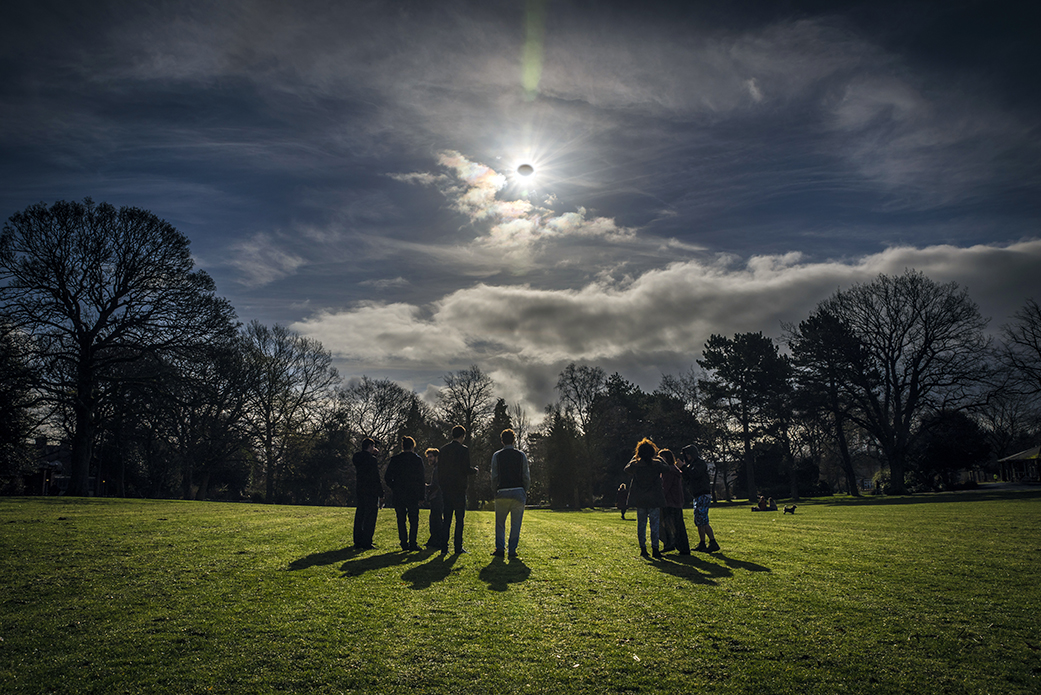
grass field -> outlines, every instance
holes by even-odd
[[[102,499],[0,499],[0,693],[320,693],[365,692],[499,693],[587,692],[842,693],[1041,693],[1041,491],[997,491],[801,503],[797,515],[751,514],[745,505],[713,508],[712,522],[723,551],[650,561],[639,558],[633,520],[622,521],[616,511],[527,512],[518,561],[492,559],[493,515],[482,511],[467,513],[467,556],[398,552],[392,510],[381,510],[374,552],[349,550],[353,509]]]

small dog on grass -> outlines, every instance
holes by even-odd
[[[788,505],[784,507],[783,512],[785,514],[789,514],[789,513],[794,515],[797,507],[797,505],[792,504],[794,505]]]

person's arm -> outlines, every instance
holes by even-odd
[[[530,488],[531,481],[529,463],[526,454],[521,451],[522,459],[522,468],[523,486],[526,493]]]
[[[498,490],[498,479],[499,475],[498,466],[498,451],[492,454],[490,468],[492,490]]]

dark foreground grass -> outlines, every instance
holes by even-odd
[[[392,510],[381,511],[374,552],[348,549],[353,510],[162,501],[1,499],[0,507],[0,693],[27,693],[479,692],[946,693],[1038,693],[1041,680],[1041,491],[1007,491],[802,504],[796,515],[753,514],[744,506],[715,508],[711,514],[723,552],[649,562],[638,557],[634,522],[608,511],[530,511],[525,515],[520,562],[491,559],[492,514],[467,513],[467,556],[398,552]]]

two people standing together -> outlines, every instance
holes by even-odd
[[[453,539],[455,554],[464,554],[463,536],[468,478],[478,471],[471,465],[469,448],[464,444],[466,429],[457,425],[452,429],[452,441],[438,449],[427,449],[425,454],[431,478],[428,485],[422,458],[414,452],[415,442],[412,437],[402,437],[402,451],[390,459],[384,479],[393,492],[401,550],[416,551],[420,502],[426,497],[430,507],[430,538],[426,545],[447,554],[449,537]],[[526,455],[515,447],[515,433],[509,428],[500,433],[503,448],[493,454],[491,461],[491,478],[496,494],[495,557],[508,554],[505,527],[506,518],[510,517],[509,557],[516,557],[527,491],[530,487],[530,473]],[[353,460],[357,473],[357,506],[354,524],[354,548],[373,549],[372,541],[379,504],[384,492],[379,480],[378,449],[372,439],[366,438],[362,443],[362,451],[355,454]],[[453,518],[456,526],[452,535]]]

